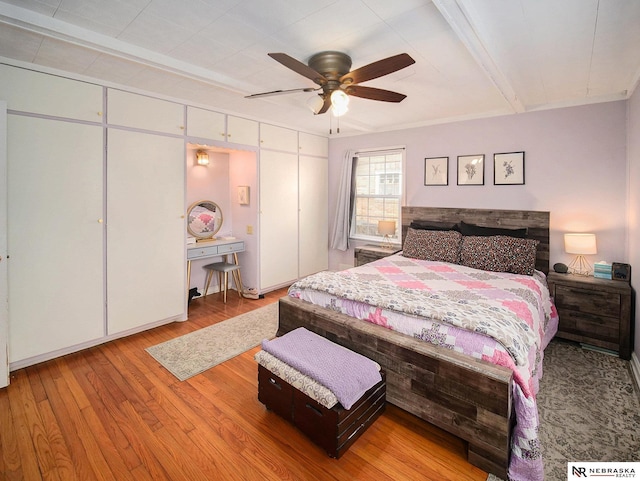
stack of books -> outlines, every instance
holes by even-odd
[[[597,278],[608,279],[612,279],[612,264],[608,263],[604,261],[600,261],[595,263],[594,264],[594,277]]]

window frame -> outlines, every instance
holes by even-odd
[[[385,220],[396,220],[396,236],[391,239],[391,243],[395,245],[401,245],[402,219],[402,208],[405,204],[406,186],[406,148],[403,146],[373,149],[359,150],[354,155],[355,160],[352,175],[351,189],[352,205],[351,211],[349,239],[356,241],[364,241],[378,243],[383,242],[383,236],[379,234],[373,235],[364,234],[356,232],[357,225],[356,221],[358,213],[357,210],[357,200],[359,197],[376,198],[389,198],[398,199],[398,205],[397,218],[382,217]],[[400,183],[400,191],[399,195],[357,195],[356,180],[358,164],[360,157],[372,157],[393,154],[401,154]]]

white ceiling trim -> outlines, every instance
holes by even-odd
[[[478,35],[469,14],[469,9],[465,7],[466,0],[432,0],[435,5],[474,59],[516,113],[521,113],[526,110],[512,86],[499,67],[484,43]]]
[[[22,8],[0,2],[0,22],[59,40],[123,59],[131,61],[188,78],[204,82],[213,86],[244,95],[251,90],[252,86],[244,84],[235,79],[193,65],[168,56],[126,43],[119,40],[66,23]]]

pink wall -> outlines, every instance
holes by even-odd
[[[347,137],[337,136],[330,139],[330,203],[329,208],[331,225],[333,220],[340,165],[345,151],[351,149],[406,146],[406,204],[422,206],[499,208],[551,211],[551,263],[568,262],[572,259],[563,251],[563,233],[570,231],[594,232],[597,236],[598,254],[590,258],[591,262],[601,260],[627,262],[626,237],[627,207],[626,102],[620,101],[430,126],[406,130]],[[493,153],[525,151],[525,186],[493,186]],[[457,155],[485,154],[485,186],[457,186]],[[449,186],[424,186],[424,157],[449,156]],[[330,269],[336,269],[353,262],[353,250],[345,252],[331,250],[330,255]]]

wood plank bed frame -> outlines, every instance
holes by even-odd
[[[299,327],[303,327],[378,362],[387,373],[387,401],[427,421],[468,442],[468,459],[470,463],[507,480],[510,451],[510,439],[514,418],[512,398],[512,372],[508,369],[421,341],[400,333],[292,298],[285,297],[279,300],[279,336]],[[483,226],[514,228],[528,227],[529,238],[539,239],[536,269],[549,273],[549,212],[504,210],[415,207],[404,207],[402,215],[403,240],[412,220],[428,220],[454,223],[461,220]]]

